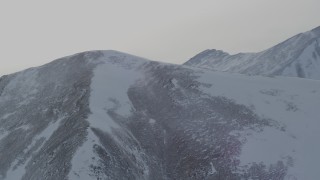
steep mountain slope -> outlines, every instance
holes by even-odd
[[[308,32],[299,34],[267,50],[257,53],[241,53],[234,55],[230,55],[225,52],[217,50],[208,50],[204,51],[187,61],[185,65],[210,69],[221,71],[232,72],[254,75],[276,75],[305,78],[316,79],[320,79],[320,26]]]
[[[274,179],[314,179],[319,176],[318,167],[320,147],[317,143],[320,136],[320,82],[315,80],[303,80],[295,78],[268,78],[229,74],[190,67],[159,63],[115,51],[92,51],[78,54],[57,60],[40,67],[1,77],[0,86],[0,179],[117,179]]]

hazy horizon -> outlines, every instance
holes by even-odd
[[[153,60],[181,64],[198,53],[206,49],[218,49],[233,54],[240,52],[256,52],[264,50],[281,42],[299,33],[308,31],[320,25],[320,1],[316,0],[284,0],[280,2],[275,0],[244,0],[240,2],[225,0],[181,1],[183,0],[153,2],[145,0],[129,1],[114,1],[116,0],[82,2],[71,0],[67,2],[62,1],[46,2],[38,0],[32,0],[25,2],[2,2],[0,8],[1,27],[0,32],[0,45],[1,49],[0,58],[0,75],[8,74],[27,68],[41,65],[62,57],[84,51],[93,50],[107,50],[111,49],[132,54]]]

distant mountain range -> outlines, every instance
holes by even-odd
[[[320,79],[320,27],[319,27],[307,32],[299,34],[279,44],[264,51],[256,53],[242,53],[231,55],[222,51],[213,49],[211,50],[206,50],[193,57],[184,64],[185,65],[227,72],[239,73],[253,75],[260,75],[271,76],[275,75],[315,79]]]
[[[319,178],[320,147],[319,143],[320,133],[320,85],[319,80],[283,77],[264,77],[214,71],[210,69],[197,68],[196,62],[203,62],[202,67],[211,68],[211,65],[226,62],[224,71],[238,70],[249,74],[270,75],[287,75],[313,78],[317,75],[315,70],[319,59],[318,37],[319,28],[310,32],[299,35],[266,51],[256,54],[242,54],[231,56],[221,51],[209,50],[197,56],[184,65],[176,65],[157,62],[115,51],[93,51],[81,53],[59,59],[45,65],[0,77],[0,180],[121,180],[270,180],[313,180]],[[308,67],[307,62],[314,63]],[[241,56],[245,59],[235,59]],[[302,59],[309,54],[308,58]]]

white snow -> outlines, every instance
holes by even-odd
[[[91,127],[99,128],[111,132],[112,128],[119,128],[117,124],[108,116],[107,111],[111,109],[115,108],[116,112],[124,116],[130,115],[131,106],[130,101],[127,95],[127,92],[130,86],[136,82],[142,75],[138,72],[134,70],[126,69],[119,64],[114,64],[107,62],[106,63],[98,66],[94,71],[94,76],[92,80],[91,89],[92,89],[90,97],[90,107],[92,114],[88,119],[90,123]]]
[[[1,128],[0,129],[0,141],[10,133],[7,131],[5,130],[7,129]],[[0,116],[0,122],[1,124],[1,120],[7,119],[9,117],[15,113],[6,113],[8,114],[4,114],[1,118]]]
[[[174,89],[176,89],[180,87],[178,83],[178,80],[174,78],[171,80],[171,82],[174,86],[173,90]]]
[[[164,137],[163,142],[163,144],[166,144],[168,142],[166,141],[167,135],[166,130],[163,130]]]
[[[215,168],[214,167],[212,162],[210,162],[211,170],[209,173],[211,175],[217,172]]]
[[[28,125],[23,125],[21,126],[17,129],[21,129],[25,131],[26,131],[30,129],[30,126]]]
[[[6,119],[15,113],[13,112],[11,113],[10,113],[3,115],[0,119]]]
[[[63,117],[60,118],[54,122],[48,125],[46,129],[45,129],[38,135],[33,139],[37,140],[41,138],[45,138],[47,141],[60,126],[61,121],[65,118]]]
[[[247,136],[248,140],[245,145],[242,149],[240,160],[241,160],[241,165],[245,165],[249,164],[253,162],[262,162],[268,166],[278,161],[286,158],[293,155],[295,149],[294,149],[296,145],[294,139],[285,133],[276,129],[266,127],[262,133],[256,133],[248,137]]]
[[[121,129],[123,128],[108,115],[108,110],[113,110],[122,116],[129,116],[132,108],[130,101],[127,95],[128,88],[141,78],[142,78],[142,74],[134,68],[145,62],[136,57],[128,55],[120,54],[116,52],[106,52],[99,65],[95,69],[91,84],[91,92],[89,102],[89,106],[92,113],[87,120],[90,124],[90,128],[88,130],[88,134],[87,139],[74,155],[72,161],[72,168],[69,174],[69,179],[73,179],[88,180],[97,178],[90,172],[90,164],[97,165],[98,156],[93,152],[93,144],[100,144],[99,140],[92,131],[91,128],[97,128],[113,136],[113,129]],[[117,141],[118,145],[124,147],[124,150],[130,151],[131,154],[135,154],[138,159],[140,155],[133,149],[128,149],[115,135],[114,138]],[[116,54],[119,59],[112,59]],[[146,168],[144,173],[148,174],[148,170]],[[122,59],[118,57],[122,57]]]
[[[152,119],[149,119],[149,123],[153,125],[156,123],[156,120]]]
[[[25,167],[27,163],[28,163],[31,158],[31,156],[24,164],[18,165],[16,164],[20,161],[17,159],[13,162],[13,165],[16,165],[16,167],[11,166],[11,169],[7,172],[6,177],[6,179],[11,180],[17,180],[22,179],[22,178],[26,171],[25,172]]]

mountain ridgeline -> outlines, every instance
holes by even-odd
[[[251,75],[278,76],[285,76],[305,78],[316,79],[320,79],[320,27],[319,27],[307,32],[299,34],[279,44],[264,51],[256,53],[242,53],[231,55],[225,52],[218,50],[206,50],[195,56],[185,63],[183,64],[185,65],[227,72],[239,73]]]
[[[237,180],[241,179],[278,180],[296,179],[307,180],[319,178],[320,147],[319,143],[320,131],[320,84],[318,80],[300,78],[251,76],[240,74],[212,71],[211,67],[218,70],[264,75],[283,75],[313,78],[319,77],[315,69],[319,67],[319,46],[318,42],[319,28],[297,36],[266,51],[255,54],[242,54],[231,56],[221,51],[209,50],[198,55],[184,65],[176,65],[157,62],[115,51],[89,51],[58,59],[45,65],[0,77],[0,180],[97,180],[107,180],[111,179],[124,180]]]

